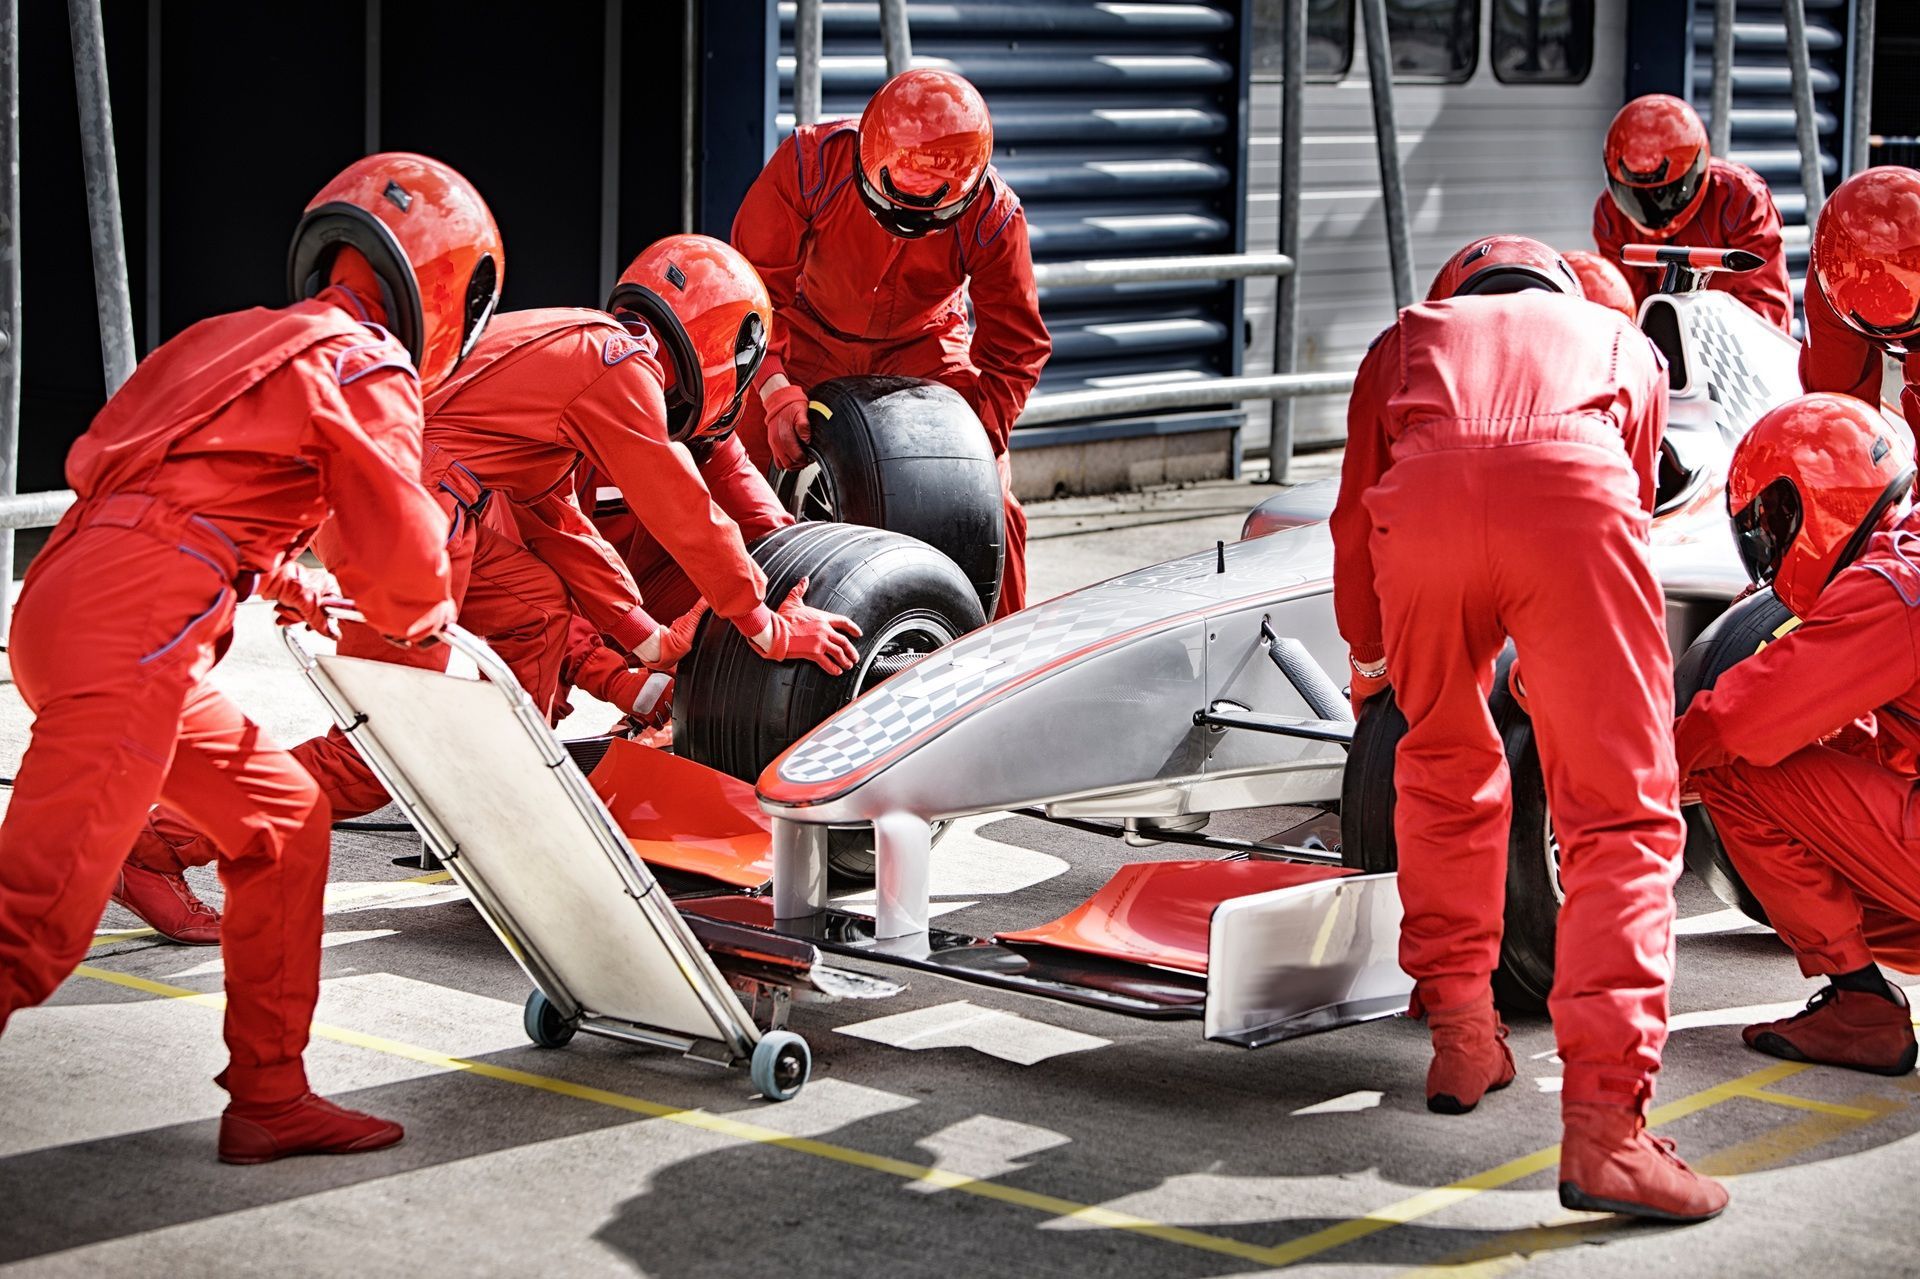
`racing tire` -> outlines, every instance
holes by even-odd
[[[1506,673],[1514,655],[1510,646],[1498,662],[1490,709],[1506,753],[1511,779],[1512,804],[1501,954],[1492,982],[1496,1001],[1510,1013],[1544,1012],[1552,981],[1560,894],[1557,872],[1557,848],[1547,810],[1544,780],[1530,720],[1507,691]],[[1356,728],[1341,788],[1342,860],[1348,866],[1370,874],[1398,870],[1394,821],[1397,794],[1394,782],[1394,756],[1408,726],[1389,691],[1369,705]]]
[[[1675,666],[1676,714],[1685,710],[1697,694],[1713,687],[1721,673],[1755,653],[1791,628],[1794,614],[1768,588],[1734,605],[1702,631]],[[1683,808],[1686,827],[1685,864],[1721,901],[1760,924],[1768,923],[1764,909],[1743,880],[1716,834],[1704,803]]]
[[[807,465],[795,472],[775,471],[772,484],[782,504],[799,520],[842,522],[892,530],[924,541],[952,558],[972,583],[984,614],[991,617],[999,593],[1005,553],[1004,507],[997,466],[981,421],[959,393],[942,384],[910,378],[877,375],[835,378],[812,387]]]
[[[804,599],[809,605],[851,617],[863,632],[855,644],[860,657],[853,671],[834,677],[807,661],[770,662],[760,657],[730,623],[711,615],[704,619],[677,671],[673,713],[675,753],[751,783],[786,748],[868,688],[982,624],[985,619],[973,585],[952,561],[929,545],[893,531],[844,524],[802,522],[773,533],[755,545],[752,552],[768,577],[767,603],[775,607],[803,576],[810,582]],[[874,872],[873,832],[869,826],[834,827],[829,838],[829,868],[842,884],[872,880]]]

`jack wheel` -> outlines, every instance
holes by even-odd
[[[543,992],[536,989],[529,996],[524,1009],[523,1024],[529,1039],[535,1046],[545,1049],[558,1049],[569,1043],[576,1033],[577,1025],[561,1016],[557,1008]]]
[[[764,1097],[771,1101],[787,1101],[797,1095],[810,1077],[811,1055],[807,1044],[798,1034],[784,1030],[774,1030],[763,1035],[754,1050],[750,1063],[750,1076],[755,1086]]]

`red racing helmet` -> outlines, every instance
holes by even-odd
[[[1434,277],[1426,300],[1430,302],[1459,296],[1500,294],[1542,289],[1560,292],[1578,298],[1584,295],[1578,278],[1564,257],[1541,241],[1517,235],[1496,235],[1472,241],[1443,264]]]
[[[877,91],[864,110],[859,123],[858,189],[865,204],[884,228],[901,238],[918,238],[954,223],[983,188],[993,146],[992,122],[984,100],[972,84],[955,73],[931,69],[913,69],[892,77]]]
[[[1579,280],[1585,299],[1619,312],[1630,320],[1636,317],[1636,304],[1630,287],[1622,272],[1612,261],[1593,251],[1573,250],[1562,255]]]
[[[288,288],[294,300],[314,296],[327,286],[334,259],[343,248],[353,248],[365,258],[381,282],[388,325],[413,357],[423,394],[431,392],[453,371],[483,330],[498,301],[504,270],[503,244],[495,221],[476,189],[453,168],[423,155],[393,152],[370,155],[350,165],[314,196],[295,232],[288,256]]]
[[[1819,393],[1800,396],[1765,413],[1740,441],[1731,459],[1726,489],[1728,509],[1741,558],[1752,581],[1772,585],[1778,598],[1798,616],[1805,617],[1826,585],[1861,553],[1873,532],[1887,524],[1912,487],[1915,471],[1910,444],[1875,408],[1848,395]]]
[[[1643,233],[1658,239],[1670,238],[1693,220],[1705,198],[1711,149],[1705,127],[1692,107],[1678,97],[1652,93],[1632,100],[1616,115],[1607,132],[1604,151],[1608,191],[1618,210]]]
[[[722,437],[731,431],[750,382],[766,354],[772,314],[768,293],[751,264],[731,246],[705,235],[681,234],[660,239],[641,252],[622,274],[607,303],[607,310],[620,318],[637,318],[654,328],[674,365],[675,383],[668,393],[669,437],[679,442]]]
[[[1882,341],[1899,341],[1920,335],[1920,171],[1890,165],[1867,168],[1838,185],[1819,213],[1811,266],[1821,291],[1844,322],[1867,337]]]

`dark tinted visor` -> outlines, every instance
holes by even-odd
[[[917,209],[904,207],[894,202],[872,185],[863,169],[858,169],[857,184],[862,200],[884,229],[901,238],[918,238],[952,224],[966,211],[984,183],[978,184],[960,200],[939,209]]]
[[[741,408],[745,394],[764,359],[768,345],[765,329],[758,314],[750,313],[743,321],[737,338],[734,356],[735,380],[734,392],[728,407],[705,433],[709,436],[723,435],[731,430]]]
[[[1707,172],[1709,155],[1703,149],[1687,172],[1672,181],[1657,185],[1630,185],[1616,172],[1608,172],[1608,189],[1619,210],[1638,225],[1655,231],[1664,228],[1680,215],[1693,200]]]
[[[1745,508],[1732,516],[1736,544],[1744,567],[1752,581],[1765,586],[1773,582],[1786,552],[1801,529],[1803,516],[1801,500],[1793,482],[1782,476],[1770,484]]]

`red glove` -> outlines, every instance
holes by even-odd
[[[646,678],[628,711],[628,716],[636,724],[645,728],[660,729],[671,721],[674,680],[664,673],[654,672]]]
[[[274,601],[277,621],[284,627],[304,623],[317,633],[333,639],[339,638],[334,620],[326,614],[324,603],[341,599],[341,589],[332,575],[323,569],[310,570],[289,559],[262,581],[259,588],[261,595]]]
[[[656,629],[635,649],[634,656],[650,670],[671,672],[690,650],[696,632],[709,607],[703,599],[669,626]]]
[[[1350,702],[1355,721],[1359,721],[1366,705],[1369,701],[1388,690],[1390,683],[1385,672],[1384,659],[1375,666],[1365,666],[1350,658],[1352,677],[1349,693]]]
[[[808,395],[803,389],[783,380],[778,385],[768,384],[761,392],[770,450],[777,465],[786,470],[798,470],[805,464],[805,446],[810,441],[811,429]]]
[[[849,637],[858,637],[863,633],[851,619],[806,606],[802,599],[809,581],[803,577],[793,588],[779,607],[771,623],[759,636],[748,637],[749,643],[763,657],[772,661],[795,659],[810,660],[833,676],[843,674],[858,662],[858,653]]]
[[[1507,679],[1508,689],[1515,702],[1523,712],[1531,716],[1531,711],[1525,686],[1522,679],[1520,662],[1517,657],[1509,667]]]

